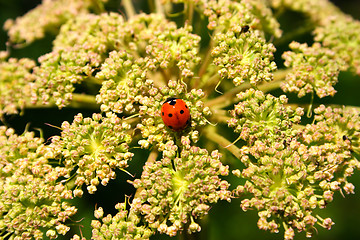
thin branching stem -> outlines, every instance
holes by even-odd
[[[214,127],[208,127],[204,132],[204,133],[207,138],[208,139],[216,143],[222,147],[225,148],[231,152],[236,158],[240,159],[241,157],[241,153],[239,148],[227,139],[216,132]]]

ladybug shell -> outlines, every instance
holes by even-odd
[[[181,99],[177,98],[168,98],[163,104],[161,110],[161,116],[163,121],[165,125],[174,131],[178,131],[182,130],[188,126],[190,122],[190,112],[188,107],[185,102]]]

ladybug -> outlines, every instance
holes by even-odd
[[[168,98],[163,104],[161,108],[161,116],[163,121],[165,125],[174,131],[179,131],[185,129],[190,123],[191,118],[189,109],[185,102],[181,99],[177,98]]]

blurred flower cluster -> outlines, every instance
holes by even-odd
[[[138,2],[102,0],[43,0],[41,4],[23,16],[5,21],[4,28],[8,33],[7,51],[0,51],[0,120],[11,127],[0,126],[0,239],[55,239],[61,234],[73,239],[149,239],[157,234],[180,235],[185,239],[203,229],[201,219],[206,217],[214,204],[224,201],[233,208],[239,208],[231,200],[239,198],[242,211],[258,211],[258,228],[273,233],[281,232],[285,239],[294,239],[296,232],[305,232],[307,237],[313,236],[319,227],[331,230],[333,219],[322,215],[321,209],[332,206],[335,194],[355,194],[355,185],[350,178],[360,167],[360,124],[359,107],[326,104],[322,100],[337,94],[337,83],[343,80],[341,72],[360,75],[360,23],[326,0],[256,0],[142,1]],[[58,109],[70,108],[79,110],[77,114],[56,127],[61,132],[45,140],[34,132],[14,130],[11,125],[11,115],[26,113],[29,108]],[[115,213],[105,215],[108,206],[86,206],[95,213],[86,235],[74,228],[74,220],[83,218],[77,213],[80,208],[74,199],[98,195],[103,191],[123,193],[123,189],[113,189],[109,182],[123,182],[133,188],[133,195],[116,200]],[[166,126],[160,113],[162,105],[168,98],[181,98],[190,112],[189,124],[177,132]],[[37,59],[14,57],[13,50],[19,51],[48,35],[53,37],[52,48]],[[298,29],[289,29],[286,19],[294,12],[302,16],[303,26]],[[301,43],[301,34],[313,37],[312,41]],[[84,114],[83,109],[93,110],[91,117]],[[141,173],[133,176],[131,170],[137,167]],[[300,106],[295,97],[304,97]],[[128,178],[119,177],[123,171]]]

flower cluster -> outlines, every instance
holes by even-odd
[[[300,122],[303,112],[303,108],[297,108],[295,112],[289,107],[284,106],[287,102],[287,98],[283,95],[277,98],[269,94],[265,95],[262,91],[250,89],[237,95],[239,101],[231,112],[232,117],[228,122],[228,126],[234,128],[235,132],[240,133],[240,138],[252,145],[258,140],[264,142],[276,142],[294,135],[292,127],[294,123]]]
[[[26,58],[19,59],[13,58],[7,59],[9,60],[0,59],[0,90],[1,94],[0,101],[0,118],[5,114],[17,114],[19,109],[23,109],[25,105],[30,103],[31,93],[31,87],[36,77],[32,74],[32,70],[35,66],[35,62],[33,60]]]
[[[208,107],[206,107],[202,101],[205,93],[201,90],[192,89],[189,93],[185,93],[186,89],[185,90],[184,85],[175,81],[169,81],[167,86],[162,87],[158,90],[154,87],[149,93],[156,93],[156,95],[145,97],[140,101],[141,106],[139,112],[141,118],[141,122],[137,124],[137,128],[141,130],[142,138],[139,142],[142,148],[147,148],[153,144],[163,143],[174,138],[174,136],[172,131],[165,126],[161,118],[160,111],[162,103],[169,97],[180,96],[187,104],[191,113],[191,118],[190,129],[181,133],[191,138],[190,139],[194,142],[198,142],[198,131],[195,129],[199,126],[203,126],[207,124],[207,121],[205,117],[209,116],[211,113]]]
[[[225,33],[230,29],[238,29],[239,27],[249,26],[253,29],[256,29],[269,34],[278,38],[282,33],[280,25],[273,15],[272,11],[265,1],[252,0],[240,1],[242,2],[221,0],[219,1],[212,0],[199,4],[203,9],[204,15],[208,17],[209,23],[207,27],[211,30],[215,30]]]
[[[191,78],[194,74],[194,68],[199,61],[198,53],[199,37],[191,33],[191,27],[187,27],[178,29],[174,23],[166,20],[160,15],[148,15],[142,14],[124,24],[122,30],[122,36],[118,37],[118,50],[110,52],[109,56],[101,66],[100,71],[96,74],[95,78],[102,82],[102,86],[100,92],[97,96],[97,101],[102,104],[101,109],[104,111],[113,111],[117,113],[134,113],[137,109],[133,106],[138,104],[142,105],[142,101],[159,95],[159,89],[153,85],[160,86],[174,77],[181,79]],[[160,70],[164,73],[164,82],[159,79],[154,80],[154,72]],[[175,95],[182,93],[176,92],[169,93]]]
[[[340,15],[328,17],[324,20],[324,24],[320,27],[316,28],[314,31],[316,41],[322,42],[322,45],[330,49],[335,52],[337,58],[340,59],[346,63],[342,70],[350,69],[357,74],[360,75],[360,51],[358,47],[360,43],[360,34],[357,30],[360,26],[360,21],[354,19],[349,16],[345,15]]]
[[[354,185],[348,182],[348,177],[352,176],[355,169],[360,169],[360,163],[356,157],[360,152],[359,144],[360,142],[360,118],[359,113],[356,109],[333,108],[322,105],[315,109],[315,123],[306,125],[302,137],[302,142],[310,146],[309,149],[311,156],[316,156],[316,163],[321,170],[317,174],[317,178],[323,177],[327,180],[326,184],[331,187],[332,190],[341,190],[342,187],[347,194],[354,193]]]
[[[316,224],[328,229],[330,229],[333,223],[330,218],[324,219],[313,213],[314,209],[319,208],[324,208],[327,204],[333,200],[333,188],[334,184],[327,184],[326,182],[328,175],[324,174],[319,174],[327,170],[316,164],[319,155],[311,154],[310,149],[305,145],[294,138],[283,143],[275,142],[269,145],[257,140],[251,147],[244,146],[241,150],[241,160],[245,167],[242,171],[234,169],[233,174],[247,180],[244,185],[238,185],[234,193],[238,194],[249,193],[254,197],[242,199],[241,206],[244,211],[255,209],[259,212],[258,228],[277,233],[282,225],[285,228],[284,239],[293,239],[295,230],[300,232],[305,230],[307,237],[311,237],[316,231]]]
[[[60,160],[69,174],[75,171],[75,184],[77,187],[74,191],[74,196],[82,196],[81,186],[85,184],[89,193],[94,193],[100,183],[105,186],[110,180],[116,178],[115,169],[120,169],[124,170],[128,165],[128,161],[132,159],[133,153],[129,152],[129,148],[128,143],[132,140],[130,134],[126,132],[130,129],[130,125],[126,123],[114,114],[108,113],[105,118],[100,114],[93,114],[92,118],[84,118],[81,113],[75,116],[73,123],[63,122],[61,136],[54,136],[50,146],[54,158]]]
[[[220,161],[220,155],[217,151],[213,151],[210,155],[205,149],[189,145],[190,142],[188,138],[182,136],[181,145],[182,151],[172,140],[160,146],[159,149],[162,153],[162,159],[157,161],[147,162],[143,170],[141,178],[134,181],[133,184],[138,189],[139,193],[132,203],[131,211],[138,214],[143,215],[150,228],[156,229],[161,233],[165,233],[171,236],[175,236],[178,231],[184,230],[184,226],[188,225],[188,232],[198,232],[201,228],[193,219],[204,217],[210,209],[210,204],[216,203],[219,199],[230,201],[230,191],[228,191],[229,183],[219,178],[219,176],[228,175],[228,167],[223,165]]]
[[[334,52],[329,49],[322,47],[320,43],[314,43],[310,48],[306,43],[302,44],[293,41],[290,45],[291,51],[284,52],[282,56],[285,60],[284,66],[291,68],[291,72],[288,73],[284,82],[281,87],[284,92],[296,92],[299,98],[304,96],[309,93],[316,93],[318,97],[322,98],[326,96],[333,96],[336,92],[333,86],[337,83],[338,77],[340,70],[340,63]]]
[[[310,17],[314,24],[314,28],[315,41],[321,42],[323,46],[332,50],[336,54],[336,58],[340,61],[345,61],[346,65],[340,64],[341,71],[349,68],[357,74],[360,74],[360,65],[359,61],[360,55],[359,50],[356,46],[360,43],[360,35],[356,29],[358,29],[360,25],[359,21],[354,19],[350,16],[343,13],[332,3],[327,0],[318,0],[320,1],[304,0],[300,1],[294,0],[271,0],[270,3],[274,8],[279,9],[283,8],[284,6],[294,11],[300,12]]]
[[[137,153],[150,152],[139,178],[129,182],[135,187],[134,196],[115,206],[118,213],[105,215],[101,207],[95,209],[91,239],[147,239],[158,233],[174,236],[178,234],[191,234],[201,230],[198,220],[208,214],[211,206],[221,200],[231,201],[232,197],[241,197],[241,209],[258,211],[258,228],[276,233],[283,230],[285,240],[292,240],[296,232],[305,232],[307,237],[311,237],[319,226],[330,229],[334,223],[331,219],[315,214],[332,202],[335,194],[352,194],[355,188],[350,178],[360,167],[360,113],[352,108],[319,107],[314,110],[314,121],[310,124],[302,123],[303,109],[292,107],[285,95],[277,96],[265,93],[280,88],[286,92],[295,92],[300,98],[309,93],[318,97],[333,96],[340,72],[349,70],[360,74],[359,22],[344,14],[327,0],[314,1],[310,0],[156,0],[148,5],[149,14],[137,14],[138,6],[132,6],[132,1],[121,1],[120,13],[111,11],[113,4],[103,5],[108,0],[44,0],[42,4],[24,16],[6,22],[4,27],[9,33],[8,52],[0,52],[0,119],[6,114],[15,114],[27,107],[48,105],[60,108],[69,106],[94,108],[95,112],[90,118],[77,113],[72,122],[63,121],[60,136],[51,136],[49,145],[29,131],[19,136],[11,129],[0,126],[0,238],[29,239],[55,238],[70,231],[66,221],[78,211],[67,200],[83,196],[86,190],[92,194],[115,178],[117,171],[126,171]],[[40,56],[37,62],[26,58],[17,59],[9,57],[13,47],[24,47],[48,33],[56,34],[51,52]],[[161,112],[162,105],[168,98],[180,98],[186,105],[191,115],[186,114],[186,128],[174,132]],[[306,20],[303,25],[293,29],[284,28],[286,36],[282,37],[280,24],[292,14],[281,15],[288,10],[297,12]],[[282,51],[281,43],[288,43],[291,36],[314,33],[314,43],[309,45],[293,41],[289,46],[290,50],[275,56],[275,51]],[[230,189],[230,183],[222,177],[229,175],[229,167],[223,162],[235,163],[232,174],[241,180],[230,178],[236,186]],[[238,140],[231,144],[227,136],[239,134]],[[220,96],[213,91],[219,84],[224,94]],[[218,151],[234,154],[225,160]],[[285,66],[275,64],[281,55]],[[74,234],[73,240],[86,239]],[[180,9],[179,5],[183,6],[181,14],[173,14]],[[225,147],[219,151],[217,145]]]
[[[91,8],[95,9],[101,7],[98,5],[101,1],[77,0],[44,0],[42,4],[30,11],[25,15],[14,20],[6,20],[4,27],[8,32],[10,38],[9,41],[13,44],[27,45],[38,39],[40,39],[44,37],[46,33],[57,33],[60,26],[70,19],[80,14],[85,13]],[[100,0],[105,1],[107,0]]]
[[[296,229],[299,233],[304,230],[309,238],[316,232],[316,224],[329,230],[333,224],[330,218],[324,219],[312,212],[317,208],[325,208],[328,203],[332,202],[334,193],[343,189],[347,194],[354,193],[354,185],[347,180],[353,174],[355,169],[359,169],[360,163],[351,152],[358,152],[360,128],[358,112],[352,109],[325,108],[323,105],[316,109],[315,123],[306,125],[302,131],[290,130],[293,122],[298,122],[302,112],[299,108],[295,113],[281,105],[287,101],[276,101],[277,105],[272,104],[276,98],[265,99],[264,93],[258,91],[248,90],[257,97],[245,93],[240,95],[249,95],[253,98],[240,98],[240,102],[232,112],[235,117],[243,116],[239,119],[235,118],[229,121],[229,125],[237,129],[241,133],[240,137],[248,143],[239,149],[240,160],[246,167],[241,170],[234,170],[233,174],[246,180],[245,184],[237,186],[234,191],[237,196],[249,192],[253,197],[243,199],[241,205],[244,211],[255,208],[259,213],[258,228],[272,232],[278,232],[281,225],[285,228],[284,239],[293,239]],[[250,101],[254,99],[260,100],[262,107],[253,107],[257,104],[252,102],[248,106],[244,100]],[[277,129],[272,128],[271,122],[276,122]],[[257,131],[267,134],[258,137]],[[261,118],[269,116],[273,117],[264,120]]]
[[[256,85],[263,81],[272,81],[272,71],[276,70],[276,65],[273,61],[273,52],[275,52],[275,47],[270,43],[266,43],[264,36],[264,30],[258,27],[259,22],[270,22],[267,24],[261,24],[264,28],[274,30],[274,34],[281,35],[281,32],[277,31],[278,27],[278,23],[272,18],[271,14],[265,14],[261,16],[260,12],[257,8],[258,6],[252,1],[245,3],[236,3],[224,1],[210,1],[204,13],[209,19],[208,29],[216,29],[214,38],[215,46],[211,52],[213,59],[213,63],[221,68],[217,71],[221,78],[225,79],[229,79],[233,81],[236,86],[246,81],[250,82],[252,85]],[[267,9],[264,4],[260,9]],[[267,13],[270,12],[263,10]]]
[[[104,61],[109,51],[114,49],[115,38],[120,38],[119,33],[117,31],[123,24],[123,19],[121,15],[113,13],[114,14],[103,14],[99,15],[87,14],[82,14],[63,25],[60,32],[54,42],[54,48],[52,52],[44,55],[39,58],[40,66],[34,69],[34,74],[36,75],[36,79],[32,98],[33,102],[39,102],[43,104],[55,103],[60,108],[64,107],[69,104],[72,98],[72,94],[75,89],[74,85],[86,80],[90,82],[97,87],[102,83],[98,82],[94,78],[95,73]]]
[[[276,69],[276,65],[273,61],[273,52],[275,52],[275,48],[271,43],[269,44],[254,32],[241,33],[242,29],[241,27],[238,28],[223,34],[218,34],[215,38],[217,45],[212,51],[212,55],[214,59],[214,64],[221,68],[217,71],[221,77],[225,79],[231,79],[236,86],[249,81],[252,85],[256,85],[264,81],[269,81],[273,80],[272,72]]]
[[[70,228],[63,223],[76,213],[77,209],[64,200],[73,198],[72,192],[62,183],[58,180],[67,172],[59,167],[52,167],[49,162],[47,157],[49,150],[43,143],[43,139],[34,137],[34,133],[30,132],[26,132],[21,135],[16,135],[13,129],[0,126],[0,213],[1,217],[0,222],[1,237],[7,238],[30,239],[43,239],[44,232],[48,238],[52,239],[56,238],[58,234],[66,234]]]
[[[294,11],[300,12],[306,15],[316,24],[323,24],[323,20],[327,18],[328,16],[332,16],[341,14],[341,11],[331,2],[327,0],[319,0],[315,1],[309,0],[300,0],[302,1],[294,0],[269,0],[271,6],[276,9],[282,9],[285,7]]]
[[[118,211],[115,216],[111,216],[110,214],[103,216],[104,213],[101,207],[95,210],[95,214],[94,214],[97,219],[101,219],[102,223],[98,220],[93,220],[91,224],[92,228],[92,235],[91,239],[96,240],[108,239],[112,239],[139,240],[148,240],[151,235],[153,235],[153,231],[143,226],[137,226],[140,222],[140,218],[136,215],[129,213],[126,209],[126,203],[118,203],[115,207]]]
[[[114,51],[110,52],[109,56],[102,65],[100,71],[96,74],[96,78],[104,81],[99,93],[96,97],[97,102],[101,104],[101,110],[105,112],[110,111],[110,110],[116,113],[124,113],[133,114],[136,110],[134,106],[138,103],[141,96],[146,95],[147,91],[151,94],[154,91],[149,91],[153,84],[153,81],[146,81],[146,71],[144,62],[140,59],[135,61],[133,56],[132,56],[124,50]]]

